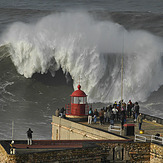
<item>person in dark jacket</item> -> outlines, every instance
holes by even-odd
[[[123,124],[124,125],[125,118],[125,114],[122,113],[120,116],[121,126],[122,131],[124,128]]]
[[[95,124],[97,122],[97,118],[99,115],[98,111],[97,110],[96,108],[93,114],[94,116],[93,115],[94,121]]]
[[[27,132],[28,144],[28,145],[32,145],[32,135],[33,131],[29,128]]]
[[[137,101],[134,106],[135,116],[135,122],[137,119],[138,114],[139,116],[139,106]]]
[[[60,115],[62,119],[64,116],[64,112],[65,110],[63,106],[60,111]]]
[[[102,108],[100,112],[99,111],[100,124],[100,125],[104,124],[104,110]]]
[[[140,113],[137,118],[137,122],[139,125],[139,130],[141,130],[142,122],[143,122],[143,118],[141,114],[142,113]]]
[[[114,121],[115,117],[113,112],[111,112],[110,119],[110,124],[113,125],[114,125]]]
[[[132,113],[132,109],[133,105],[131,101],[130,99],[127,105],[127,116],[130,117],[131,117]]]

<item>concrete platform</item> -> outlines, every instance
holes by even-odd
[[[157,124],[159,123],[149,121],[144,119],[142,125],[142,130],[144,130],[144,135],[156,135],[158,132],[163,138],[163,125],[161,124]],[[106,123],[102,125],[99,124],[99,121],[97,121],[97,123],[92,122],[92,124],[88,124],[87,122],[79,122],[82,124],[86,125],[90,127],[97,128],[107,131],[108,131],[108,127],[110,126],[110,123]],[[140,131],[138,127],[138,123],[134,123],[133,120],[133,118],[127,118],[127,120],[125,124],[133,124],[135,125],[134,130],[135,128],[135,134],[140,134]],[[119,126],[119,127],[121,126],[120,122],[115,121],[114,126]],[[110,131],[113,133],[120,135],[120,132],[114,131]],[[126,136],[127,137],[131,139],[134,139],[135,136]],[[125,136],[124,129],[123,131],[122,129],[122,136]]]

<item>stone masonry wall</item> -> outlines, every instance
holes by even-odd
[[[150,162],[153,163],[163,163],[163,145],[159,145],[151,143],[150,150]]]
[[[125,143],[119,142],[121,143],[111,142],[113,143],[102,141],[96,141],[98,142],[93,142],[94,146],[87,148],[83,147],[85,148],[68,149],[64,150],[64,149],[60,150],[45,152],[29,153],[23,154],[9,155],[4,157],[6,158],[0,162],[3,163],[20,163],[18,162],[25,163],[33,163],[37,162],[38,163],[49,162],[53,162],[57,161],[61,163],[66,162],[77,162],[75,163],[82,162],[100,162],[107,162],[111,161],[116,163],[123,162],[149,163],[150,161],[150,143],[146,143],[124,142]]]
[[[101,144],[105,150],[105,151],[109,151],[108,156],[107,154],[107,159],[110,160],[114,160],[118,162],[119,161],[124,160],[130,162],[135,162],[140,163],[138,162],[149,163],[150,161],[150,143],[134,142],[130,142],[126,143],[101,143]]]
[[[14,163],[16,159],[16,155],[9,155],[5,150],[1,144],[0,145],[0,163]]]
[[[7,159],[7,154],[5,150],[4,149],[0,143],[0,162],[7,161],[4,159]]]

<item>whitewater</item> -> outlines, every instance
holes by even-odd
[[[162,38],[144,30],[127,30],[126,28],[119,24],[110,20],[100,21],[94,19],[90,14],[81,12],[62,12],[64,13],[51,14],[40,19],[35,22],[28,23],[20,22],[15,22],[9,25],[7,29],[4,31],[0,40],[0,44],[9,48],[9,56],[17,70],[17,72],[27,78],[31,78],[36,73],[46,74],[49,71],[54,78],[56,72],[61,68],[66,77],[69,73],[73,81],[73,86],[75,91],[80,79],[80,81],[83,90],[89,95],[88,100],[90,103],[95,102],[101,102],[105,103],[112,102],[115,100],[120,100],[121,96],[121,57],[124,56],[124,78],[123,82],[124,92],[123,97],[127,102],[130,98],[131,100],[145,102],[151,93],[152,92],[157,91],[163,83],[163,65],[162,60],[163,54],[163,50],[162,46],[163,42]]]
[[[0,3],[0,102],[0,140],[9,140],[12,136],[12,121],[14,121],[14,140],[22,140],[26,139],[26,131],[30,128],[34,131],[33,135],[33,139],[51,139],[51,126],[52,116],[57,108],[65,107],[65,105],[70,103],[70,96],[80,82],[81,88],[88,96],[89,105],[94,109],[100,109],[110,104],[115,100],[119,101],[121,94],[121,58],[123,55],[124,61],[124,65],[123,82],[124,86],[123,97],[126,103],[130,98],[133,102],[138,101],[140,106],[140,112],[158,117],[163,118],[163,50],[162,46],[163,34],[162,26],[163,18],[163,2],[160,0],[155,1],[151,0],[124,1],[112,0],[89,0],[85,1],[81,0],[48,0],[44,1],[36,0],[31,1],[21,0],[1,0]]]

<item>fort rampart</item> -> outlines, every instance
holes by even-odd
[[[0,141],[0,163],[31,163],[38,162],[36,163],[53,162],[57,162],[61,163],[68,162],[100,162],[110,162],[121,163],[125,162],[132,163],[138,162],[145,163],[163,163],[163,145],[149,142],[134,142],[134,140],[125,138],[125,137],[114,134],[107,131],[97,130],[99,129],[94,128],[61,118],[53,116],[52,121],[52,140],[34,140],[32,147],[27,147],[27,141],[15,141],[15,144],[23,144],[25,148],[15,148],[15,154],[10,153],[11,149],[10,145],[11,141]],[[37,148],[33,147],[37,144]]]
[[[162,163],[163,157],[163,146],[158,145],[146,142],[131,142],[123,141],[95,140],[87,140],[85,141],[79,140],[75,142],[78,143],[82,143],[82,147],[80,148],[73,148],[65,149],[67,148],[57,149],[51,150],[45,149],[42,151],[38,149],[34,152],[27,151],[19,149],[16,149],[16,153],[13,155],[6,152],[5,149],[7,147],[0,146],[0,162],[3,163],[16,163],[20,162],[29,163],[37,162],[38,163],[49,162],[53,162],[57,161],[62,163],[63,162],[87,162],[91,161],[100,162],[131,162],[152,163],[156,162],[158,163]],[[68,141],[65,141],[57,140],[56,143],[68,143]]]

